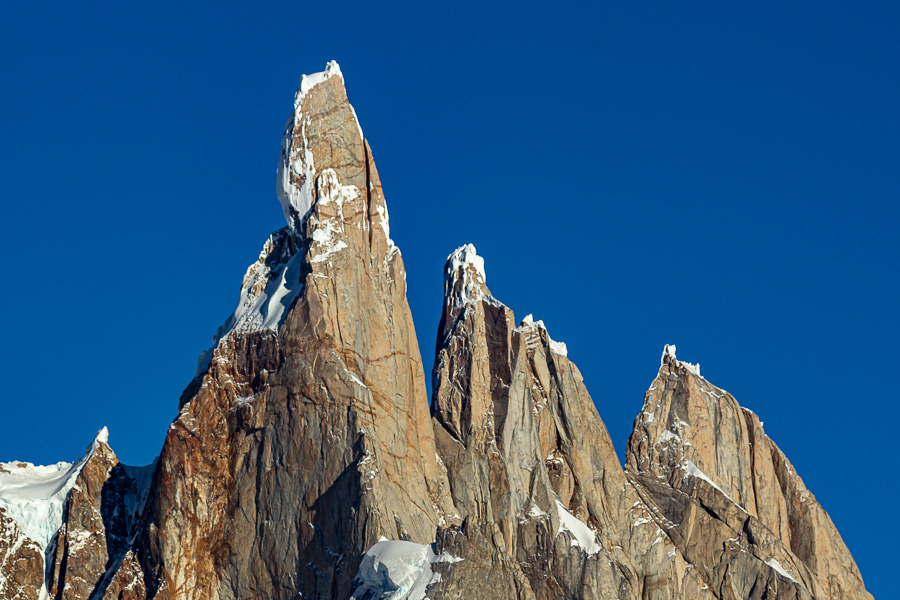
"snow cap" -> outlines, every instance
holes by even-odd
[[[519,331],[527,333],[531,332],[535,332],[539,329],[547,332],[547,338],[549,342],[550,350],[562,356],[567,357],[567,347],[565,343],[556,341],[549,336],[549,332],[542,320],[535,321],[532,314],[527,314],[522,320],[518,329]],[[528,344],[534,343],[535,336],[533,335],[528,338]],[[540,338],[538,333],[537,338]]]
[[[301,76],[301,82],[295,93],[294,100],[294,105],[295,109],[299,109],[305,97],[312,88],[333,76],[343,77],[341,69],[336,60],[327,61],[325,70],[321,72],[310,74],[305,74]]]
[[[300,84],[295,93],[292,113],[286,124],[282,139],[281,150],[276,177],[276,191],[287,223],[293,228],[297,226],[309,212],[315,201],[315,181],[317,174],[309,141],[307,128],[312,117],[310,106],[304,107],[304,101],[315,87],[335,77],[339,77],[343,85],[343,74],[337,62],[332,60],[327,63],[324,71],[302,76]],[[352,112],[362,140],[362,132],[351,105]],[[326,168],[330,165],[319,165]]]
[[[444,271],[445,289],[445,304],[456,309],[461,309],[468,305],[483,300],[493,304],[500,304],[493,297],[486,285],[486,277],[484,263],[484,259],[478,255],[475,246],[470,243],[459,247],[448,256]]]
[[[676,345],[672,344],[665,344],[661,358],[661,366],[668,364],[673,364],[680,365],[690,372],[699,377],[700,376],[700,363],[694,364],[687,362],[678,360],[676,356]]]
[[[98,432],[95,437],[94,442],[97,443],[103,443],[108,445],[109,432],[107,426],[103,426]]]

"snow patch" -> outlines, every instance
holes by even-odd
[[[746,511],[740,504],[736,502],[715,483],[694,463],[690,459],[685,459],[682,467],[685,471],[685,477],[690,476],[704,480],[721,493],[730,501],[741,510],[746,513]]]
[[[580,547],[589,555],[595,554],[601,550],[601,546],[597,543],[595,533],[584,523],[567,510],[563,504],[557,498],[556,502],[560,519],[560,523],[557,535],[565,531],[569,532],[572,536],[571,545]]]
[[[389,540],[383,539],[372,546],[363,557],[355,582],[357,586],[350,600],[358,599],[365,596],[385,600],[425,600],[426,587],[441,580],[440,574],[432,571],[432,565],[440,562],[455,563],[464,559],[447,554],[435,555],[431,545],[403,541]]]
[[[562,356],[567,357],[567,348],[566,344],[562,342],[558,342],[550,339],[549,343],[552,351]]]
[[[308,233],[313,241],[309,253],[316,252],[316,256],[310,259],[309,263],[315,263],[327,261],[331,255],[349,246],[335,234],[344,234],[344,205],[360,197],[360,190],[355,186],[351,185],[347,186],[341,185],[335,171],[329,168],[324,170],[319,176],[317,205],[328,205],[334,203],[337,208],[338,215],[320,220],[314,215],[309,217]]]
[[[676,433],[669,430],[666,430],[659,436],[658,441],[661,443],[667,443],[673,440],[679,440],[680,436]]]
[[[300,278],[304,254],[298,251],[291,256],[292,241],[287,229],[281,229],[270,236],[264,246],[257,261],[249,267],[243,279],[237,308],[215,334],[211,348],[200,355],[195,376],[207,370],[214,351],[222,340],[233,332],[244,333],[263,330],[277,330],[295,300],[305,288]]]
[[[376,207],[379,217],[379,222],[384,232],[387,243],[390,248],[396,247],[390,235],[390,231],[389,216],[386,204],[378,204]]]
[[[765,561],[767,565],[771,567],[777,572],[781,575],[790,580],[796,583],[796,579],[789,574],[775,558],[771,558]]]
[[[690,460],[685,460],[685,467],[686,475],[688,475],[704,480],[716,489],[724,494],[724,491],[716,484],[694,463]]]

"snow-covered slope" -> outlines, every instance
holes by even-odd
[[[40,466],[30,463],[14,461],[0,464],[0,506],[26,536],[40,545],[41,549],[45,550],[62,523],[63,507],[68,492],[74,485],[81,470],[96,450],[99,444],[108,442],[108,431],[105,426],[98,433],[82,459],[74,463],[60,462],[53,465]]]

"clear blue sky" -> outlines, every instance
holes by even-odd
[[[548,10],[546,2],[495,4],[292,3],[251,10],[246,3],[104,3],[93,8],[6,3],[0,9],[0,229],[4,290],[0,297],[0,362],[2,369],[0,459],[52,462],[77,458],[100,426],[109,425],[113,447],[127,464],[148,463],[157,454],[198,355],[236,304],[240,279],[269,233],[284,223],[274,189],[280,138],[300,76],[337,59],[383,178],[394,237],[406,260],[411,305],[428,370],[441,303],[441,269],[448,252],[472,241],[486,260],[489,286],[520,318],[531,311],[569,348],[621,453],[665,343],[677,343],[681,359],[701,363],[704,375],[755,411],[839,527],[875,596],[890,597],[895,548],[885,521],[896,513],[897,376],[900,164],[900,17],[896,2],[820,3],[753,3],[743,8],[712,3],[607,3]]]

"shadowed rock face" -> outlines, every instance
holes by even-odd
[[[679,361],[668,346],[629,441],[624,471],[581,373],[542,323],[528,316],[521,321],[488,290],[483,260],[469,244],[448,256],[429,411],[419,348],[406,299],[404,260],[391,239],[385,199],[369,146],[347,99],[340,68],[331,62],[325,72],[303,77],[282,141],[276,191],[288,224],[270,236],[242,281],[238,305],[201,358],[156,463],[141,470],[121,465],[101,432],[82,461],[68,467],[62,516],[54,536],[0,507],[0,600],[50,598],[57,600],[417,599],[430,598],[685,600],[870,599],[852,558],[830,520],[751,412],[700,376],[699,368]]]

